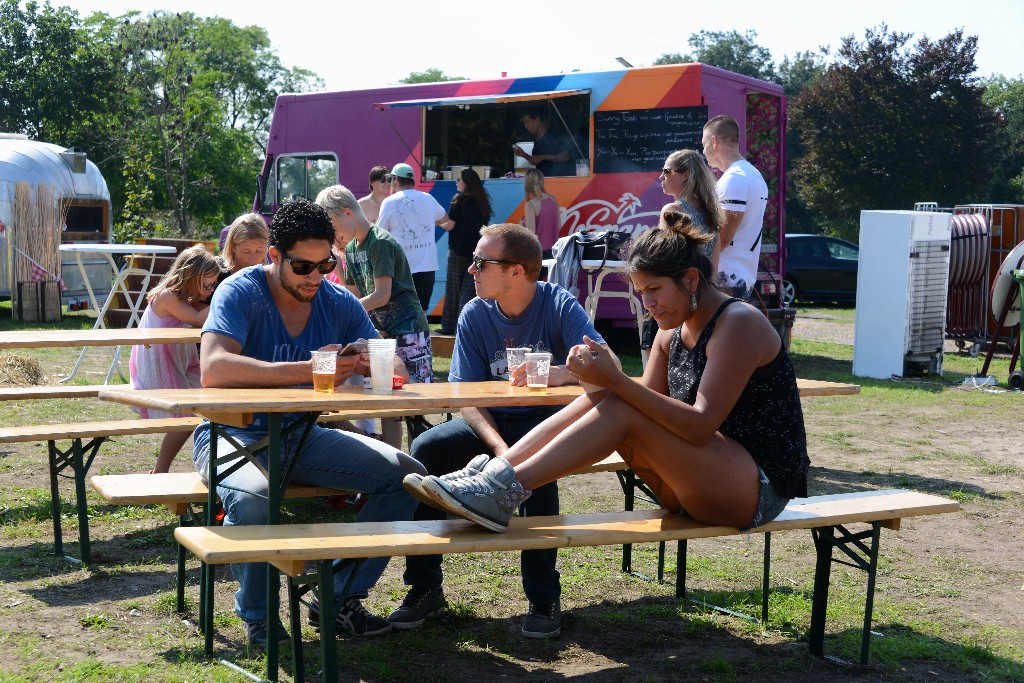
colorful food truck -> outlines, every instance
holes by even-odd
[[[270,129],[266,160],[258,182],[256,209],[269,217],[280,205],[300,196],[313,199],[323,187],[340,182],[359,196],[366,194],[370,168],[408,162],[418,173],[417,189],[430,193],[446,208],[456,191],[452,177],[465,165],[477,169],[492,200],[494,222],[520,222],[524,211],[522,159],[513,154],[514,145],[528,146],[530,139],[521,119],[528,107],[544,106],[553,130],[572,141],[570,175],[547,177],[546,190],[557,198],[562,211],[561,235],[588,230],[617,230],[636,235],[656,224],[660,208],[671,199],[662,192],[658,175],[669,152],[683,148],[701,149],[702,127],[710,117],[726,113],[741,122],[741,149],[766,178],[770,195],[765,217],[756,300],[767,310],[781,307],[777,284],[781,281],[785,199],[784,156],[785,102],[782,87],[699,63],[598,72],[407,85],[365,90],[282,95],[277,99]],[[619,325],[637,325],[625,299],[601,299],[597,316]],[[438,316],[444,292],[447,232],[435,229],[440,267],[429,313]]]

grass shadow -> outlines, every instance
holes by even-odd
[[[903,472],[891,472],[851,471],[839,469],[817,467],[812,464],[809,471],[808,486],[810,495],[819,495],[849,493],[878,489],[901,488],[952,498],[962,502],[967,499],[978,498],[994,501],[1002,501],[1007,499],[1006,494],[992,493],[980,486],[959,480],[935,477],[931,477]]]

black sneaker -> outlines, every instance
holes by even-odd
[[[392,630],[392,624],[387,620],[371,613],[364,608],[360,600],[351,597],[343,604],[336,617],[335,623],[337,628],[357,637],[366,637],[386,634]],[[308,616],[308,623],[318,630],[320,626],[320,615],[317,603],[313,602],[310,606]]]
[[[247,639],[248,644],[253,647],[265,648],[268,642],[268,629],[266,620],[258,622],[245,622]],[[291,637],[278,620],[277,627],[277,642],[284,643],[290,642]]]
[[[530,602],[529,611],[524,620],[522,631],[523,637],[540,639],[557,637],[561,632],[561,620],[560,603],[556,601],[552,604],[539,604]]]
[[[408,592],[403,601],[402,605],[388,616],[387,620],[397,629],[411,629],[422,625],[426,619],[437,616],[443,612],[446,606],[446,601],[442,589],[438,587],[413,586]]]

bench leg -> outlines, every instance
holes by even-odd
[[[63,557],[62,528],[60,510],[61,505],[59,487],[58,475],[61,469],[59,465],[59,452],[54,441],[48,441],[48,452],[51,498],[51,512],[54,534],[54,546],[55,554],[59,557]]]
[[[811,529],[816,549],[816,563],[809,640],[810,651],[816,655],[841,662],[835,657],[825,657],[823,649],[831,566],[833,562],[861,569],[867,573],[864,623],[862,631],[861,656],[860,661],[862,665],[868,662],[871,632],[870,628],[873,609],[873,597],[877,572],[877,563],[880,540],[881,522],[873,522],[870,529],[855,533],[849,531],[840,525]],[[833,558],[833,548],[841,550],[850,560]],[[864,539],[870,538],[870,544],[864,544]]]
[[[767,531],[764,535],[763,571],[762,590],[762,605],[761,620],[762,624],[767,623],[770,588],[771,541],[771,533]]]
[[[88,521],[88,507],[86,497],[86,477],[94,459],[106,437],[96,437],[84,446],[80,438],[71,440],[71,447],[65,452],[58,448],[54,439],[47,442],[51,496],[51,512],[54,528],[54,542],[55,554],[71,561],[82,562],[87,565],[92,563]],[[79,523],[80,559],[64,556],[61,517],[60,512],[61,504],[59,486],[60,473],[69,467],[72,471],[75,488],[76,508]]]
[[[176,586],[176,609],[179,614],[183,613],[185,609],[184,588],[185,590],[185,572],[186,552],[184,546],[176,542],[177,549]],[[179,517],[179,527],[188,526],[188,514],[184,514]]]

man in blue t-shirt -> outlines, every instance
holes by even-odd
[[[579,302],[561,287],[537,280],[541,267],[541,244],[533,233],[521,225],[501,224],[483,227],[469,270],[478,295],[465,306],[459,317],[449,381],[508,381],[521,386],[527,381],[521,365],[510,380],[505,351],[507,347],[527,347],[552,353],[550,386],[579,383],[564,367],[567,353],[586,336],[604,345]],[[412,455],[432,474],[441,475],[466,467],[474,469],[493,456],[500,456],[528,432],[560,408],[544,407],[463,408],[460,418],[435,426],[412,442]],[[556,569],[556,549],[523,551],[521,565],[524,589],[530,604],[522,629],[523,636],[538,638],[556,637],[561,630],[559,573]],[[442,557],[436,556],[408,556],[404,582],[411,587],[401,607],[388,617],[396,628],[413,628],[442,612],[446,604],[442,588]],[[559,512],[557,482],[536,489],[520,509],[524,516],[555,515]],[[445,514],[427,505],[418,506],[414,519],[443,519]]]
[[[204,387],[271,387],[312,384],[311,351],[379,336],[359,301],[350,292],[323,279],[337,265],[331,251],[335,233],[326,211],[314,203],[299,199],[279,209],[270,228],[270,264],[246,268],[225,280],[215,291],[201,341],[201,380]],[[300,429],[288,432],[283,429],[301,417],[301,413],[282,415],[282,469],[295,460],[291,481],[371,494],[357,521],[402,521],[411,519],[417,502],[401,487],[404,475],[424,472],[421,464],[387,444],[355,434],[313,426],[303,442]],[[360,603],[384,571],[389,557],[364,561],[346,593],[350,569],[334,573],[338,605],[337,627],[356,636],[375,636],[392,630],[389,621],[368,612]],[[222,480],[217,490],[225,510],[225,525],[266,524],[268,479],[251,461]],[[250,563],[231,565],[240,586],[235,595],[235,611],[246,624],[249,644],[260,646],[267,644],[267,565]],[[268,415],[255,413],[253,422],[246,428],[224,427],[231,437],[246,446],[264,439],[268,433]],[[205,421],[194,434],[194,462],[199,473],[207,480],[210,455],[210,424]],[[355,372],[370,373],[366,356],[338,356],[335,382],[340,385]],[[223,437],[216,445],[219,457],[231,453],[235,448]],[[288,635],[281,627],[269,637],[287,641]],[[310,609],[310,622],[319,626],[319,609]],[[406,376],[404,364],[396,362],[394,372]],[[229,469],[236,460],[222,466]]]

